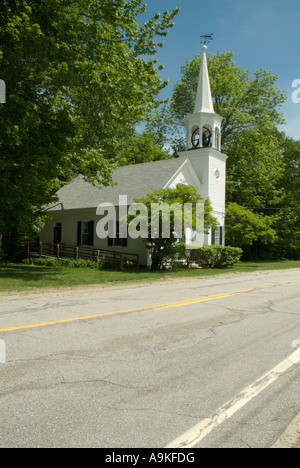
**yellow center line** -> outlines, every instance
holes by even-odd
[[[182,302],[183,303],[171,303],[173,304],[163,306],[163,307],[158,306],[153,310],[163,310],[168,308],[172,308],[191,305],[194,304],[206,302],[220,299],[235,296],[242,294],[242,292],[234,292],[230,293],[225,293],[217,295],[204,297],[196,299],[187,300]],[[243,291],[244,292],[247,290]]]
[[[217,300],[219,299],[237,296],[245,293],[268,288],[300,282],[300,279],[297,280],[289,281],[261,286],[235,291],[225,293],[221,293],[209,296],[204,296],[199,298],[189,299],[157,305],[151,306],[145,306],[137,308],[110,312],[92,315],[52,321],[6,328],[0,329],[1,333],[41,327],[58,324],[63,324],[77,321],[81,321],[91,319],[102,317],[135,312],[142,311],[155,310],[155,311],[178,307],[183,307],[199,303]]]

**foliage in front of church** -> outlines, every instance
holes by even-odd
[[[151,208],[153,204],[166,204],[170,206],[174,204],[178,204],[183,207],[186,204],[193,204],[192,222],[192,226],[195,230],[197,223],[195,209],[197,204],[203,203],[204,209],[204,230],[207,234],[209,230],[218,228],[218,223],[212,214],[212,207],[209,199],[205,200],[199,195],[195,187],[183,184],[179,184],[176,188],[168,188],[154,191],[143,198],[134,202],[144,204],[147,208],[148,216],[147,214],[148,237],[145,241],[150,251],[152,263],[150,267],[154,270],[160,269],[165,264],[173,265],[178,257],[178,233],[175,232],[176,214],[173,212],[170,213],[170,236],[166,237],[162,235],[162,212],[159,213],[160,218],[158,224],[158,233],[157,237],[153,238],[152,213]],[[179,215],[182,217],[180,225],[184,226],[184,212],[183,208]]]
[[[188,267],[197,265],[198,267],[207,268],[227,268],[234,265],[238,264],[241,259],[243,252],[242,248],[227,246],[204,246],[198,249],[186,250],[185,244],[180,244],[178,247],[178,251],[179,259],[183,260]]]

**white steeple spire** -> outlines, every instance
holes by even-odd
[[[207,46],[203,44],[202,51],[202,59],[199,77],[194,113],[187,116],[185,120],[186,124],[186,144],[187,150],[194,149],[194,150],[198,149],[211,147],[221,152],[221,131],[222,117],[215,112],[212,97],[206,57]]]
[[[210,83],[207,64],[207,59],[206,54],[207,46],[203,44],[202,51],[202,59],[199,77],[197,93],[195,106],[194,113],[204,112],[207,113],[214,113],[214,108],[212,98]]]

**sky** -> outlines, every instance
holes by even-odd
[[[175,26],[166,38],[164,47],[160,49],[157,56],[159,64],[166,66],[161,74],[164,79],[169,79],[170,83],[163,93],[163,97],[170,97],[175,84],[180,78],[180,68],[185,62],[186,58],[192,59],[195,55],[201,53],[201,41],[200,36],[206,33],[214,33],[214,40],[208,46],[208,52],[213,55],[220,51],[233,51],[235,55],[234,60],[237,65],[247,69],[252,73],[261,68],[272,72],[278,76],[277,86],[288,93],[288,101],[282,108],[286,124],[280,127],[287,135],[300,141],[300,102],[296,103],[293,97],[300,87],[300,0],[170,0],[146,0],[148,14],[152,16],[156,12],[172,11],[176,7],[182,8],[175,20]],[[291,86],[296,80],[298,80],[297,88]]]

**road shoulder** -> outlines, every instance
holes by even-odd
[[[288,427],[286,431],[282,434],[276,442],[271,448],[282,448],[280,449],[287,448],[300,448],[300,413]]]
[[[223,273],[219,275],[212,276],[210,275],[198,277],[165,278],[161,280],[149,280],[131,281],[111,283],[85,285],[81,285],[68,287],[50,288],[32,288],[27,290],[17,291],[6,291],[0,292],[0,301],[25,299],[33,299],[43,297],[72,296],[87,293],[94,293],[102,291],[116,290],[133,289],[148,287],[155,285],[158,287],[170,284],[183,284],[198,283],[206,280],[219,279],[226,280],[235,278],[261,276],[275,273],[299,270],[298,268],[290,268],[292,269],[276,270],[267,270],[248,272]]]

